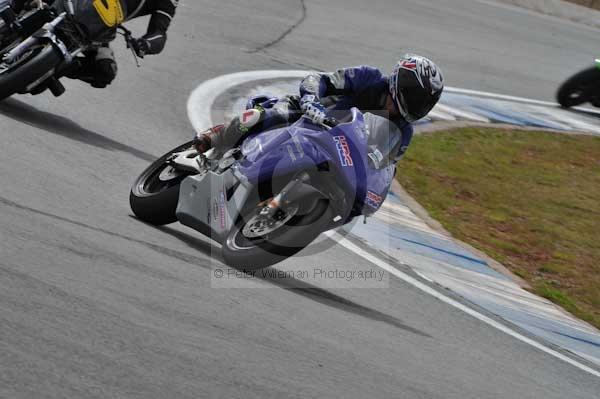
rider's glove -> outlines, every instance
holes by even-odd
[[[316,124],[322,124],[327,117],[325,108],[318,100],[315,95],[306,95],[302,97],[300,104],[301,109],[305,115],[309,118]]]
[[[150,48],[150,44],[148,40],[144,38],[139,38],[131,40],[131,45],[134,51],[138,57],[143,58],[148,52]]]

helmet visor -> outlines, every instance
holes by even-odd
[[[417,87],[410,87],[401,89],[401,101],[408,117],[411,121],[415,121],[424,117],[429,113],[436,103],[440,95],[431,95],[424,93],[423,88]]]

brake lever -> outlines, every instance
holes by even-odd
[[[132,32],[128,30],[128,29],[121,25],[117,27],[123,31],[118,33],[124,36],[124,39],[126,43],[126,47],[131,50],[133,57],[137,67],[140,68],[139,58],[132,43],[133,43],[133,37]]]
[[[127,45],[127,47],[131,49],[132,54],[137,67],[138,68],[142,67],[141,66],[139,60],[139,58],[134,48],[128,42]]]

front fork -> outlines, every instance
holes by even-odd
[[[23,55],[33,46],[43,41],[49,41],[63,56],[64,60],[68,63],[72,62],[73,55],[68,50],[66,46],[54,33],[55,28],[64,21],[67,13],[62,13],[53,20],[43,25],[44,26],[31,36],[26,39],[10,51],[3,56],[3,61],[7,63],[12,63]]]

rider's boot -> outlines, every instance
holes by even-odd
[[[204,131],[200,132],[195,136],[193,140],[193,144],[196,150],[200,153],[204,153],[208,151],[213,148],[218,140],[218,136],[221,134],[225,127],[222,123]]]
[[[242,139],[262,122],[265,111],[262,107],[245,110],[240,116],[235,118],[227,125],[218,125],[205,131],[199,132],[193,140],[193,144],[198,152],[203,153],[213,148],[219,153],[223,153],[237,145]]]
[[[110,84],[116,77],[118,69],[113,50],[107,45],[105,45],[99,48],[95,56],[95,64],[94,66],[95,80],[91,83],[92,87],[99,88],[104,88]]]
[[[108,85],[115,79],[117,72],[117,65],[115,60],[113,51],[105,45],[95,50],[86,52],[84,57],[75,57],[72,63],[62,73],[62,75],[72,79],[77,79],[85,82],[96,88],[104,88]]]

